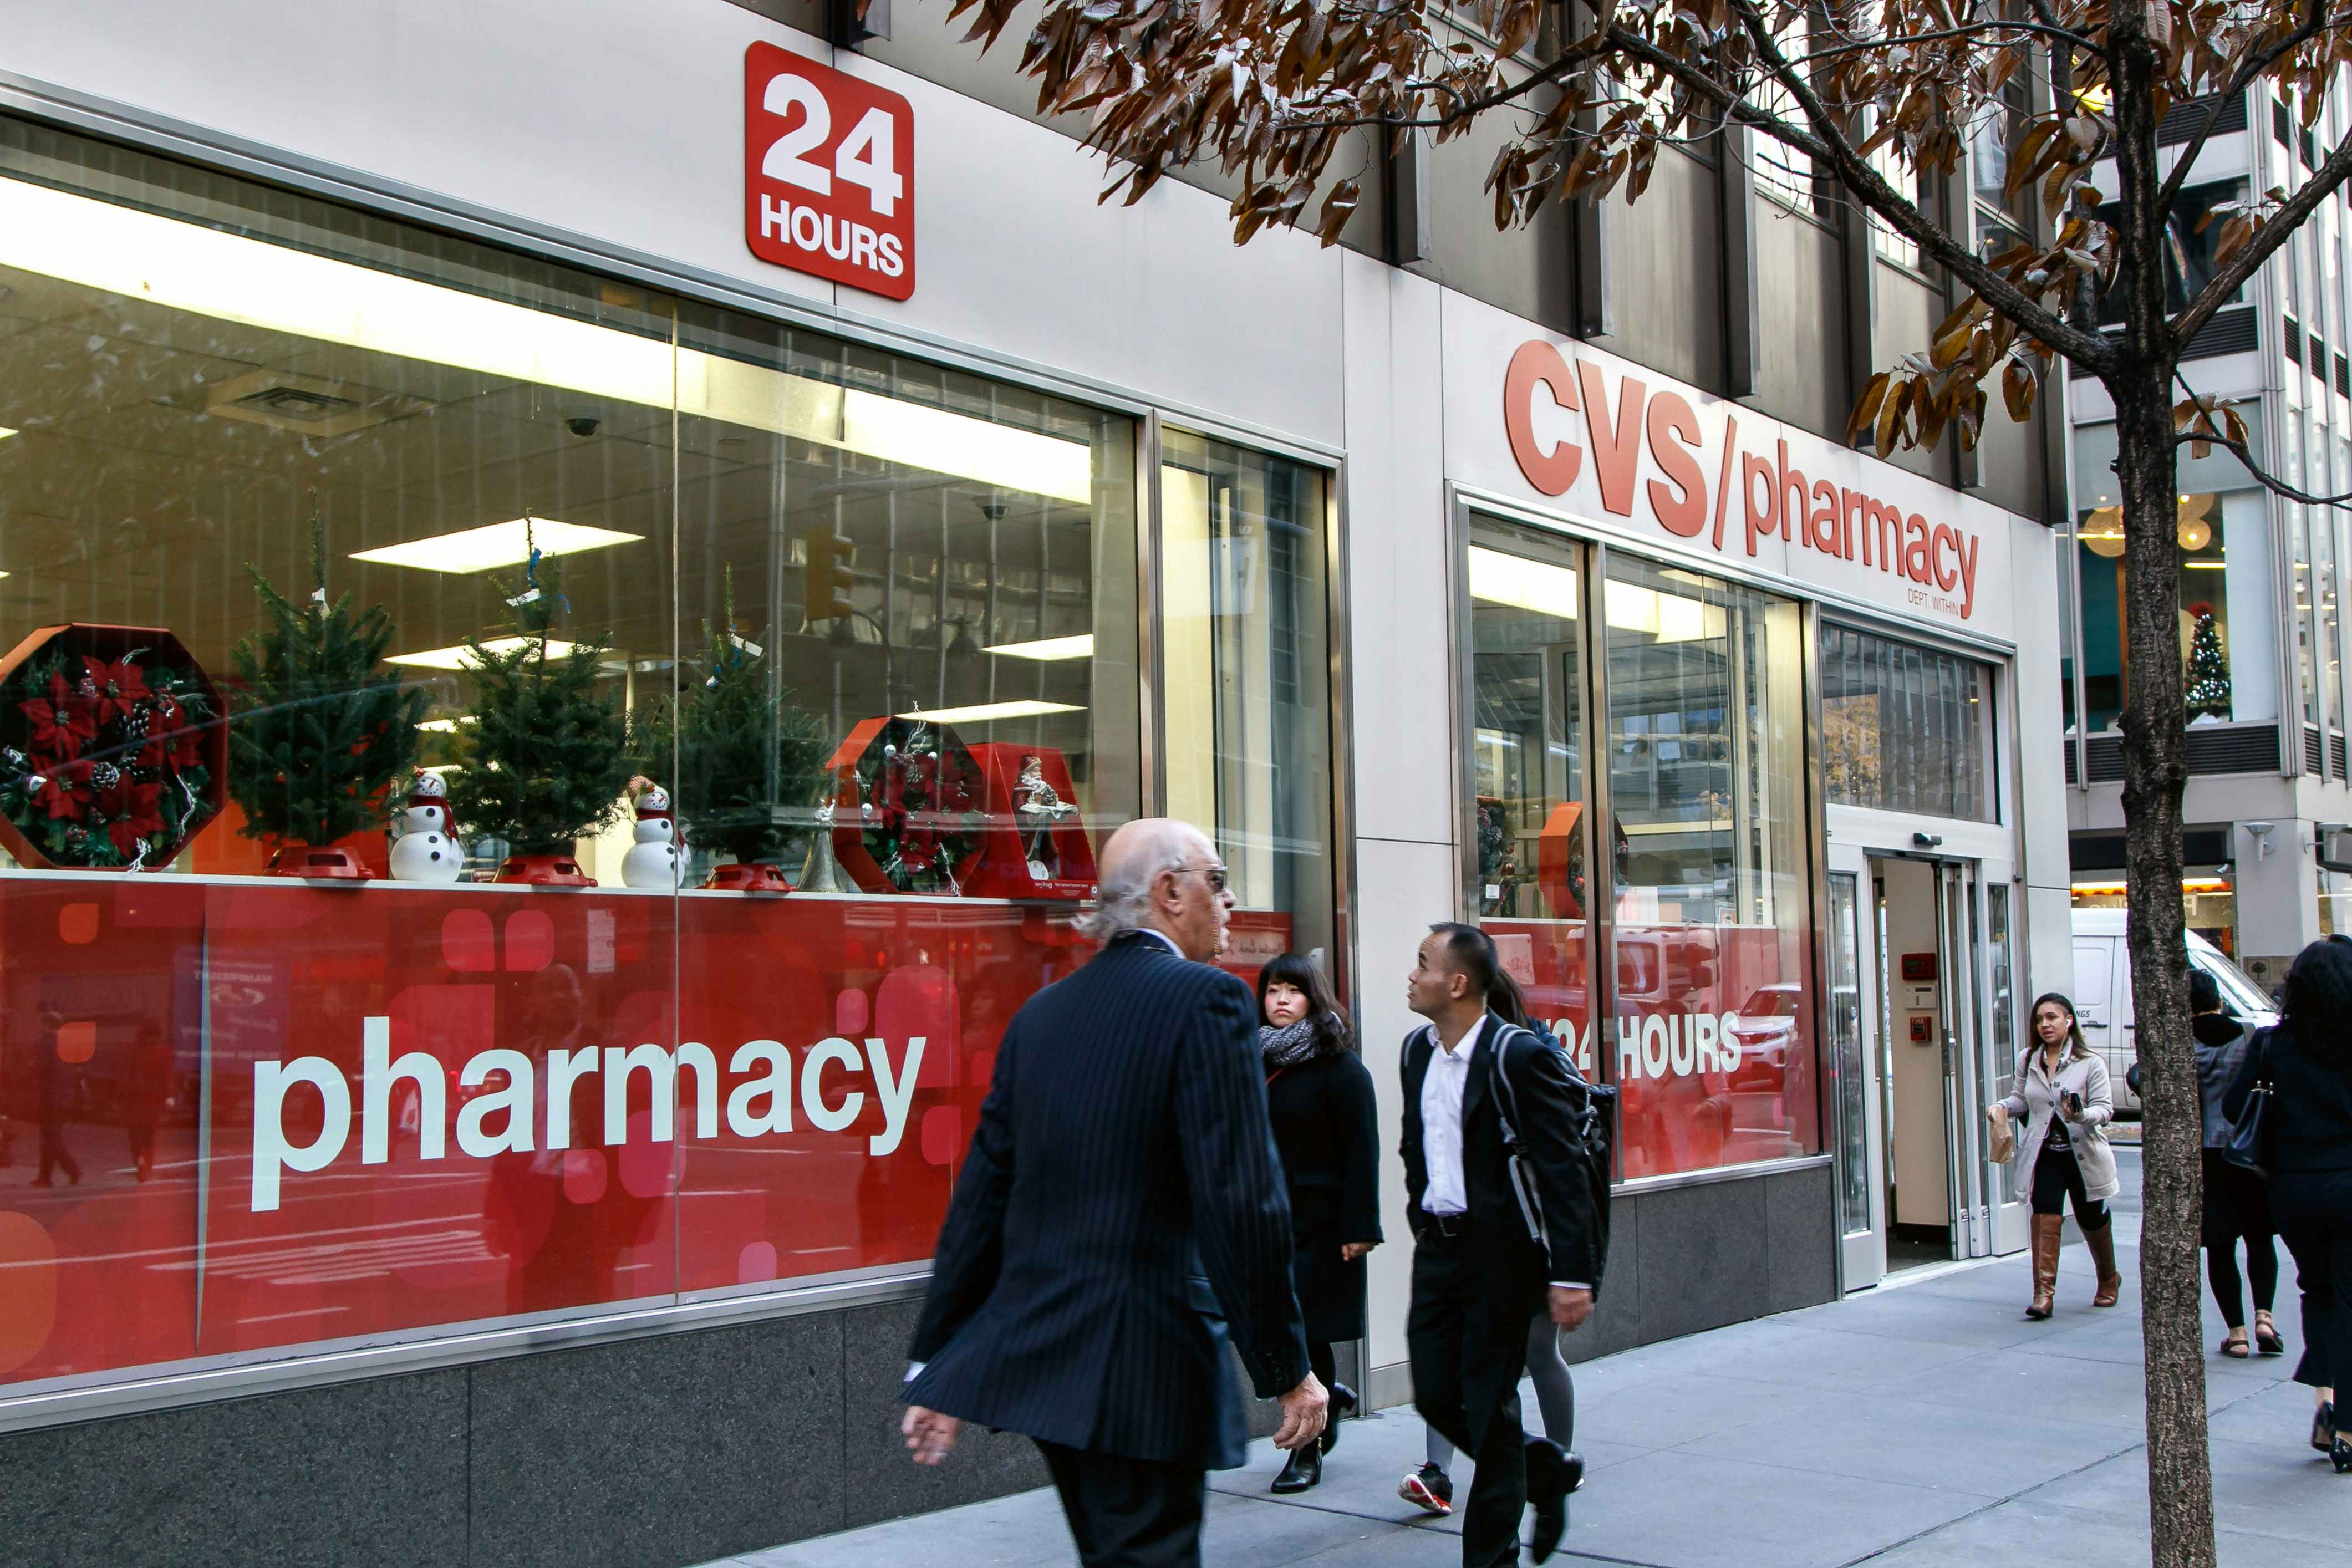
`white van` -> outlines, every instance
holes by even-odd
[[[2137,1055],[2129,954],[2126,942],[2126,910],[2116,908],[2079,908],[2072,912],[2074,1000],[2085,1040],[2104,1058],[2109,1069],[2116,1110],[2137,1114],[2140,1104],[2125,1079]],[[2224,1012],[2255,1028],[2278,1022],[2273,1000],[2210,943],[2192,931],[2187,937],[2190,966],[2211,974],[2218,985]]]

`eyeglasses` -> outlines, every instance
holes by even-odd
[[[1229,869],[1223,866],[1202,867],[1183,866],[1174,868],[1174,875],[1194,874],[1202,875],[1213,894],[1223,894],[1228,889]]]

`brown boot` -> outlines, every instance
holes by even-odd
[[[2032,1249],[2033,1274],[2033,1295],[2025,1314],[2029,1320],[2047,1320],[2053,1315],[2063,1223],[2062,1215],[2033,1215],[2032,1221]]]
[[[2112,1236],[2112,1217],[2095,1230],[2084,1226],[2084,1237],[2097,1271],[2096,1292],[2091,1303],[2095,1308],[2112,1308],[2117,1306],[2122,1280],[2116,1268]]]

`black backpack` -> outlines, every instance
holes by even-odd
[[[1612,1086],[1594,1085],[1581,1077],[1573,1060],[1547,1030],[1525,1026],[1506,1026],[1494,1042],[1495,1081],[1498,1091],[1497,1112],[1503,1140],[1509,1157],[1510,1178],[1532,1238],[1539,1247],[1546,1246],[1540,1201],[1531,1174],[1525,1170],[1518,1149],[1517,1098],[1506,1068],[1506,1045],[1512,1032],[1526,1034],[1561,1056],[1569,1079],[1577,1091],[1570,1142],[1580,1152],[1594,1199],[1596,1277],[1607,1259],[1610,1237],[1610,1217],[1618,1090]],[[1592,1285],[1597,1299],[1600,1282],[1597,1277]]]

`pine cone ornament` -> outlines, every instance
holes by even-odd
[[[104,790],[114,788],[121,781],[121,771],[114,763],[100,763],[92,767],[90,776],[92,784],[96,789]]]

